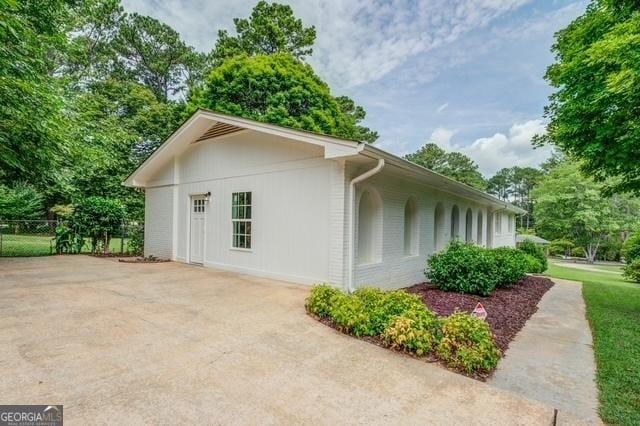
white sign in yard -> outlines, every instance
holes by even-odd
[[[480,319],[484,320],[487,318],[488,314],[484,307],[481,303],[478,303],[472,312],[472,316],[473,315]]]

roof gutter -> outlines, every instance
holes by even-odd
[[[349,240],[349,260],[348,265],[347,292],[351,292],[355,290],[353,285],[354,277],[355,251],[355,231],[354,227],[355,217],[355,185],[358,183],[363,181],[380,172],[385,165],[385,160],[380,157],[376,166],[369,170],[351,179],[349,186]]]
[[[455,180],[409,161],[369,144],[364,144],[363,151],[369,153],[368,158],[386,158],[388,163],[410,172],[419,172],[423,174],[427,174],[441,179],[458,188],[469,192],[477,197],[496,205],[501,206],[517,214],[524,214],[525,210],[499,199],[498,198],[470,186],[459,182]],[[443,191],[455,195],[459,195],[449,190]]]

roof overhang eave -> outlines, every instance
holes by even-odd
[[[512,204],[479,190],[437,173],[433,171],[408,161],[395,155],[366,143],[361,154],[375,159],[384,158],[386,163],[406,171],[416,176],[427,178],[431,181],[438,181],[443,183],[445,187],[438,189],[457,195],[462,195],[472,199],[490,204],[496,210],[506,209],[516,214],[526,214],[525,210]],[[424,182],[432,186],[432,182]]]

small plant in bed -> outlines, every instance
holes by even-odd
[[[442,322],[442,337],[437,347],[437,353],[449,366],[463,371],[469,374],[490,372],[496,367],[500,357],[500,351],[496,345],[493,335],[487,323],[465,312],[458,311],[446,318]]]
[[[367,287],[359,289],[350,295],[325,284],[314,286],[306,302],[307,311],[327,324],[347,334],[367,339],[368,341],[419,357],[429,356],[433,359],[440,359],[449,367],[475,377],[481,377],[495,367],[496,362],[493,357],[501,352],[490,349],[496,347],[490,329],[475,325],[475,318],[466,320],[473,326],[448,328],[445,334],[442,324],[447,324],[448,318],[441,319],[425,305],[419,296],[402,290],[388,291]],[[443,343],[444,336],[449,336],[448,343]],[[458,313],[458,316],[471,315]],[[492,343],[487,343],[486,339],[490,339]]]

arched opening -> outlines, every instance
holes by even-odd
[[[357,255],[358,263],[370,263],[379,261],[381,257],[382,202],[379,196],[375,190],[367,189],[361,195],[358,208],[358,218]]]
[[[450,236],[450,240],[459,239],[460,235],[459,234],[460,221],[459,214],[459,209],[457,205],[454,205],[451,212]]]
[[[472,242],[472,236],[473,216],[472,211],[469,207],[466,212],[465,225],[465,241],[468,242]]]
[[[476,241],[478,245],[484,245],[483,238],[483,218],[482,211],[478,210],[477,223],[477,237]]]
[[[435,210],[434,217],[434,233],[433,231],[434,239],[434,251],[439,251],[444,247],[445,241],[445,226],[444,221],[445,217],[444,208],[441,203],[437,203]]]
[[[417,204],[413,198],[409,198],[405,204],[404,211],[404,251],[405,255],[418,255],[418,211]]]

